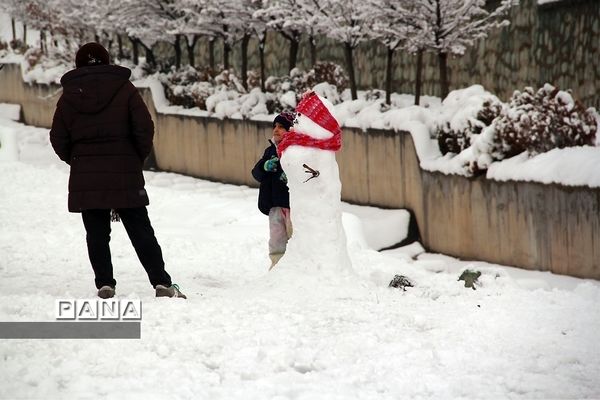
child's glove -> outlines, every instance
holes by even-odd
[[[283,183],[287,184],[288,182],[287,176],[286,175],[284,171],[283,170],[279,178]]]
[[[276,172],[277,170],[277,162],[279,161],[278,157],[274,156],[272,156],[271,159],[267,160],[264,164],[264,170],[270,172]]]

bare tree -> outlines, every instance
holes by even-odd
[[[415,94],[415,105],[419,105],[421,89],[422,57],[425,49],[424,40],[425,31],[421,29],[420,18],[417,13],[414,0],[367,0],[364,11],[365,17],[369,21],[370,36],[384,44],[387,50],[386,75],[386,103],[391,104],[393,57],[396,50],[402,49],[411,54],[415,54],[417,58],[416,67]]]
[[[267,0],[252,0],[253,11],[252,20],[252,27],[254,34],[258,40],[259,59],[260,67],[260,73],[261,89],[264,93],[266,91],[265,84],[266,77],[265,74],[265,48],[268,28],[267,24],[269,20],[269,16],[261,12],[267,5]]]
[[[364,13],[364,0],[347,0],[343,1],[333,0],[322,0],[314,3],[319,14],[314,20],[326,33],[327,36],[344,44],[344,53],[350,82],[352,99],[357,99],[357,87],[354,66],[353,54],[354,50],[360,43],[369,39],[369,35],[368,22]]]
[[[16,22],[21,22],[23,26],[23,41],[26,45],[27,21],[28,20],[27,9],[28,1],[16,0],[3,0],[0,4],[0,9],[6,13],[11,16],[11,25],[12,29],[13,41],[17,41]]]
[[[241,5],[240,0],[207,0],[206,4],[202,11],[202,15],[212,36],[221,38],[223,42],[223,69],[230,69],[230,61],[229,57],[234,44],[241,39],[243,35],[240,30],[240,22],[235,19],[236,12]]]
[[[297,58],[301,37],[303,30],[303,23],[295,16],[300,12],[301,6],[298,0],[267,0],[263,8],[254,12],[254,18],[266,21],[267,26],[280,34],[290,42],[288,65],[288,72],[297,66]]]
[[[420,32],[417,36],[418,47],[427,49],[436,53],[439,61],[441,97],[445,98],[449,92],[449,84],[447,60],[449,54],[462,55],[468,47],[473,46],[477,40],[485,38],[491,29],[508,25],[507,14],[512,5],[514,0],[501,0],[500,4],[491,12],[486,11],[486,0],[414,0],[413,17]]]

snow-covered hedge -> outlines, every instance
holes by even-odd
[[[530,87],[525,88],[523,92],[515,91],[507,107],[502,110],[499,117],[494,120],[495,142],[499,159],[511,157],[526,151],[532,155],[546,152],[555,148],[561,148],[594,144],[596,132],[598,127],[598,115],[593,108],[585,109],[583,105],[573,99],[570,92],[562,91],[547,83],[536,92]]]
[[[473,135],[478,135],[485,127],[489,126],[500,113],[504,104],[497,97],[487,92],[477,95],[473,92],[483,87],[472,87],[476,90],[457,90],[450,93],[443,103],[443,107],[439,124],[436,133],[440,150],[442,154],[453,153],[457,154],[471,146]]]
[[[15,40],[5,41],[0,40],[0,57],[4,57],[10,53],[22,54],[28,49],[20,38]]]
[[[222,116],[231,116],[227,109],[234,110],[226,104],[220,106],[221,110],[217,110],[218,104],[222,102],[233,101],[238,102],[239,110],[243,117],[250,117],[257,114],[270,114],[294,108],[302,93],[317,86],[321,91],[326,92],[327,98],[335,104],[341,102],[341,92],[346,88],[348,80],[342,68],[338,64],[327,62],[319,62],[311,70],[305,71],[295,68],[287,76],[275,77],[271,76],[265,80],[265,91],[260,90],[260,78],[255,70],[248,73],[248,91],[244,87],[241,80],[230,70],[222,70],[215,74],[207,68],[198,69],[188,66],[165,73],[159,74],[159,78],[165,89],[166,97],[172,105],[179,105],[185,108],[197,107],[201,110],[214,112]]]
[[[477,86],[452,92],[444,102],[435,133],[442,154],[458,154],[467,175],[477,174],[487,169],[491,163],[525,153],[530,157],[558,148],[595,145],[600,125],[600,117],[594,108],[586,108],[572,97],[570,91],[562,91],[549,84],[545,85],[537,91],[528,86],[521,92],[516,90],[508,104],[502,103],[496,97]]]

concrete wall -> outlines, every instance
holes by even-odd
[[[342,198],[349,202],[395,208],[406,208],[414,211],[424,246],[429,250],[467,259],[481,260],[535,270],[543,270],[580,277],[600,279],[600,189],[521,182],[497,182],[480,177],[472,179],[421,170],[412,139],[409,133],[344,128],[343,149],[337,154],[342,184]],[[250,171],[266,146],[271,133],[271,123],[159,114],[155,111],[150,91],[143,88],[142,93],[156,124],[155,157],[159,168],[217,181],[256,186]],[[0,102],[21,103],[26,123],[49,127],[56,99],[47,96],[56,90],[52,87],[22,84],[18,65],[6,65],[0,72]]]
[[[555,273],[600,279],[600,190],[583,187],[569,187],[523,182],[501,182],[488,180],[483,177],[472,179],[435,173],[423,172],[421,176],[424,192],[422,207],[423,213],[418,221],[424,243],[431,250],[468,259],[489,260],[500,264],[515,265],[528,269],[551,271]]]
[[[59,85],[28,84],[23,82],[20,65],[16,64],[0,64],[5,66],[0,71],[0,102],[12,103],[21,105],[23,122],[27,124],[42,127],[50,127],[51,125],[55,107],[62,91]]]

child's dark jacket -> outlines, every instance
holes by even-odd
[[[269,211],[272,207],[280,207],[289,208],[289,191],[287,185],[281,178],[283,171],[279,162],[277,162],[277,171],[273,172],[264,170],[264,165],[266,161],[277,155],[276,147],[271,141],[271,146],[267,147],[262,157],[252,170],[253,177],[260,183],[258,201],[258,208],[263,214],[268,215]]]

